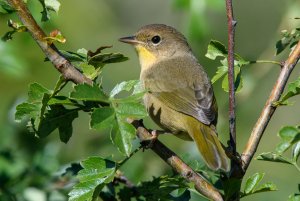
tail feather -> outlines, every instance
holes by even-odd
[[[212,169],[215,170],[221,169],[226,172],[228,172],[230,168],[230,166],[228,158],[226,155],[224,150],[218,138],[216,133],[213,129],[206,125],[201,123],[202,122],[197,122],[197,126],[193,125],[190,131],[191,136],[196,143],[198,149],[207,165]]]

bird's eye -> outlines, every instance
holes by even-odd
[[[161,40],[160,36],[157,35],[153,37],[152,38],[151,40],[153,44],[158,44]]]

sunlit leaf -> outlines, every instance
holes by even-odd
[[[122,91],[129,91],[134,88],[134,86],[138,84],[141,81],[137,80],[131,80],[129,81],[124,81],[116,85],[110,93],[110,95],[108,95],[112,98],[113,97]]]
[[[235,91],[238,92],[242,89],[243,85],[243,81],[241,73],[241,68],[237,66],[235,66],[234,69],[235,77],[235,81],[234,85],[235,87]],[[226,74],[223,79],[222,83],[222,87],[224,91],[229,92],[228,78],[228,74]]]
[[[261,154],[255,159],[260,160],[261,160],[273,162],[278,162],[282,163],[293,164],[293,162],[289,159],[277,153],[270,152],[266,152]]]
[[[298,127],[290,126],[284,126],[279,132],[279,134],[278,134],[281,139],[281,143],[276,147],[276,152],[280,153],[280,154],[284,152],[289,148],[295,143],[300,140],[300,130]]]
[[[213,85],[217,80],[218,80],[224,76],[228,73],[228,67],[226,66],[221,66],[219,67],[218,68],[218,69],[216,73],[212,79],[211,81]]]
[[[83,169],[78,172],[77,178],[79,179],[79,183],[75,185],[69,194],[69,201],[89,201],[96,200],[100,191],[104,186],[106,184],[112,181],[116,170],[116,164],[112,161],[107,160],[99,157],[89,157],[89,158],[81,162]]]
[[[210,59],[213,60],[214,60],[219,56],[223,57],[227,57],[228,52],[225,46],[220,42],[216,40],[211,40],[208,46],[207,52],[205,56]]]
[[[292,156],[294,161],[297,162],[298,159],[300,154],[300,141],[298,141],[295,145],[292,152]]]
[[[249,193],[254,191],[254,190],[263,178],[264,177],[264,173],[255,173],[255,174],[248,178],[245,185],[244,191],[246,194],[250,194]]]
[[[43,10],[41,13],[42,13],[42,21],[46,21],[50,19],[50,11],[54,11],[54,12],[58,13],[60,6],[60,2],[57,0],[40,0],[38,1],[42,4]]]
[[[298,79],[293,82],[289,83],[287,90],[288,91],[284,94],[279,102],[279,103],[283,103],[287,101],[286,100],[292,97],[300,94],[300,76]]]
[[[101,69],[99,68],[95,68],[94,66],[87,64],[89,63],[83,62],[81,63],[80,63],[79,67],[81,68],[84,75],[90,79],[93,80],[97,77],[98,77],[101,72]]]

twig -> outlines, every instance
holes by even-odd
[[[89,79],[79,72],[67,59],[62,56],[54,44],[49,44],[45,39],[46,35],[34,19],[23,1],[24,0],[8,0],[9,4],[16,10],[19,17],[22,22],[30,33],[34,39],[38,44],[48,58],[53,64],[58,71],[64,76],[65,80],[70,80],[76,83],[87,83],[92,84],[92,80]]]
[[[235,82],[234,65],[234,43],[235,27],[237,22],[234,20],[232,4],[232,0],[226,0],[227,23],[228,27],[228,74],[229,96],[229,122],[230,144],[230,148],[234,156],[236,156],[236,124],[235,105],[236,107],[235,98],[235,85],[234,80]],[[233,161],[235,160],[231,160],[231,168],[234,172],[236,162]]]
[[[75,83],[85,83],[92,84],[91,80],[87,78],[81,73],[65,58],[64,58],[53,44],[48,44],[46,40],[43,40],[46,36],[42,29],[41,29],[32,16],[23,1],[24,0],[7,0],[11,5],[17,12],[22,22],[27,28],[30,33],[34,39],[58,71],[63,75],[66,80],[70,80]],[[153,145],[151,149],[157,154],[165,161],[178,173],[187,180],[195,185],[195,187],[200,193],[209,198],[216,201],[222,201],[223,199],[221,195],[217,189],[211,184],[205,180],[202,176],[197,173],[182,161],[178,156],[158,140],[152,144]],[[142,141],[152,136],[138,121],[131,122],[137,127],[138,135],[141,140]]]
[[[217,201],[219,201],[223,200],[222,196],[216,188],[181,160],[174,152],[169,149],[162,143],[158,140],[156,140],[152,145],[150,148],[158,155],[167,163],[172,167],[174,171],[175,171],[188,181],[193,183],[195,186],[196,190],[202,194],[210,199]],[[134,120],[127,120],[135,126],[137,130],[137,134],[140,140],[143,141],[150,139],[152,135],[151,134],[143,125],[140,121]]]
[[[256,151],[259,144],[261,138],[271,118],[276,109],[273,105],[273,103],[279,100],[288,80],[289,77],[295,66],[299,60],[300,56],[300,40],[293,51],[285,62],[278,77],[276,82],[266,103],[259,118],[256,123],[253,129],[242,155],[242,168],[245,173]]]

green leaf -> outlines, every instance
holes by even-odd
[[[300,130],[298,127],[290,126],[284,126],[279,132],[279,134],[278,134],[282,141],[276,148],[276,152],[280,153],[279,154],[283,153],[295,143],[300,140]]]
[[[18,105],[17,104],[15,116],[15,120],[19,122],[20,121],[27,117],[32,118],[34,118],[38,116],[40,109],[40,105],[25,102]]]
[[[218,80],[224,76],[228,73],[228,67],[226,66],[221,66],[219,67],[218,68],[218,69],[216,73],[212,79],[211,81],[213,85],[217,80]]]
[[[74,109],[71,110],[67,109],[61,105],[53,105],[50,110],[48,110],[44,117],[40,122],[36,131],[37,135],[42,138],[47,136],[51,133],[57,128],[59,132],[60,140],[66,144],[72,135],[72,131],[73,131],[72,127],[72,123],[74,119],[78,117],[78,111]]]
[[[127,118],[127,117],[139,119],[140,118],[144,118],[148,114],[145,108],[145,106],[139,103],[131,102],[120,102],[116,104],[115,105],[114,107],[118,115],[120,115],[121,118]]]
[[[15,12],[15,9],[12,7],[10,5],[7,1],[8,0],[0,0],[0,13],[5,13],[3,14]]]
[[[295,194],[297,193],[294,194],[289,196],[289,197],[288,201],[300,201],[300,194]]]
[[[300,141],[298,141],[295,145],[293,149],[292,154],[293,159],[295,162],[296,163],[299,157],[300,153]]]
[[[288,47],[292,40],[291,37],[284,37],[282,38],[276,42],[276,47],[275,45],[276,49],[276,55],[280,54],[282,52]]]
[[[58,42],[64,44],[66,41],[66,39],[59,30],[56,29],[54,30],[49,34],[51,35],[43,38],[50,44],[55,43],[53,42]]]
[[[99,86],[95,85],[92,86],[85,83],[84,84],[80,84],[75,86],[73,92],[71,92],[70,97],[71,99],[85,101],[93,101],[100,102],[109,103],[109,100],[107,96]]]
[[[97,200],[98,194],[104,186],[106,184],[112,181],[116,170],[116,166],[115,162],[111,161],[98,157],[90,157],[81,163],[83,169],[79,171],[77,178],[79,179],[79,183],[75,185],[69,194],[69,201],[88,201]]]
[[[42,21],[48,21],[50,18],[50,11],[54,11],[54,12],[58,13],[60,6],[60,4],[58,0],[40,0],[38,1],[42,4],[43,10],[41,13],[42,13]]]
[[[60,50],[60,54],[61,52],[63,56],[67,59],[72,62],[84,62],[86,59],[86,57],[85,57],[80,54],[74,52],[62,50]],[[48,60],[47,58],[46,60]]]
[[[227,57],[228,52],[225,46],[220,42],[216,40],[211,40],[208,46],[208,48],[207,52],[205,56],[210,59],[213,60],[214,60],[219,56],[223,57]]]
[[[262,179],[263,179],[264,175],[264,173],[255,173],[255,174],[248,178],[245,184],[244,191],[247,195],[248,194],[254,191],[254,190]]]
[[[138,85],[140,81],[138,80],[132,80],[128,81],[124,81],[116,85],[110,93],[109,97],[110,96],[112,98],[116,95],[122,91],[129,91],[137,85]]]
[[[117,122],[115,123],[111,132],[111,139],[113,143],[118,149],[121,153],[129,157],[132,149],[132,140],[135,138],[136,134],[136,130],[133,125],[130,124],[125,121],[127,120],[123,118],[118,115],[116,115],[117,119]]]
[[[48,105],[68,105],[73,106],[77,104],[77,102],[68,98],[69,97],[61,96],[56,96],[52,97],[48,102]]]
[[[237,66],[234,67],[235,79],[235,84],[234,82],[235,87],[235,91],[238,92],[242,89],[243,85],[243,81],[241,73],[241,68]],[[226,74],[223,79],[222,83],[222,87],[225,92],[229,92],[228,78],[228,74]]]
[[[260,160],[261,160],[273,162],[278,162],[282,163],[293,164],[293,162],[289,159],[277,153],[270,152],[266,152],[261,154],[255,159]]]
[[[32,103],[41,102],[43,97],[45,93],[50,93],[50,91],[46,88],[38,83],[33,83],[29,85],[28,100],[29,103]]]
[[[13,20],[8,20],[7,25],[14,30],[10,31],[8,31],[2,38],[1,36],[1,40],[5,42],[11,40],[13,35],[13,34],[22,32],[26,32],[27,31],[27,27],[25,26],[21,23],[12,21]]]
[[[284,102],[288,99],[292,97],[300,94],[300,76],[296,81],[289,83],[287,90],[287,91],[283,96],[279,102],[279,103],[283,103]]]
[[[123,54],[119,53],[100,53],[88,58],[88,64],[92,65],[96,67],[102,67],[106,64],[111,63],[115,63],[122,62],[128,60],[128,57],[125,57]]]
[[[91,116],[90,127],[97,130],[100,130],[108,128],[112,128],[113,125],[115,120],[115,112],[113,108],[107,107],[102,107],[104,108],[100,108],[94,109],[94,110]]]
[[[98,77],[101,72],[101,69],[99,68],[95,68],[94,66],[87,64],[89,63],[83,62],[82,63],[81,62],[79,66],[82,70],[84,75],[90,79],[93,80],[97,77]]]
[[[278,190],[277,187],[274,183],[270,182],[267,182],[261,185],[257,188],[255,190],[253,193],[267,192],[272,191],[276,191]]]

